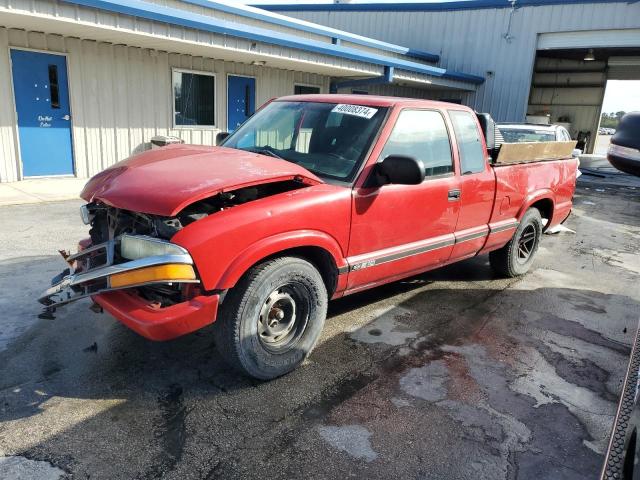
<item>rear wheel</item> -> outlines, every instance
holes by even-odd
[[[522,219],[511,240],[503,248],[489,253],[490,263],[495,272],[503,276],[510,277],[514,277],[525,274],[530,268],[539,246],[543,228],[542,219],[539,211],[535,208],[531,208],[525,214]]]
[[[226,296],[215,328],[216,346],[228,364],[244,374],[263,380],[273,379],[291,371],[303,362],[317,342],[325,321],[328,299],[327,292],[321,275],[313,265],[300,257],[282,257],[262,263],[251,269]]]

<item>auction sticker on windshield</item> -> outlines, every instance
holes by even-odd
[[[347,104],[337,104],[332,110],[332,112],[355,116],[364,118],[369,119],[373,117],[378,110],[374,108],[363,106]]]

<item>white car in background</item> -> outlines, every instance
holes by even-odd
[[[499,123],[497,126],[503,139],[504,143],[542,142],[565,141],[572,141],[571,136],[565,127],[561,125],[544,125],[524,123]],[[582,154],[582,150],[578,149],[574,149],[573,156],[577,157]]]

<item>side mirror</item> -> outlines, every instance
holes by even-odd
[[[226,138],[230,136],[230,133],[228,132],[219,132],[216,136],[216,145],[221,145],[221,144]]]
[[[423,162],[413,157],[401,155],[389,155],[377,164],[376,171],[380,186],[387,183],[394,184],[414,185],[422,183],[425,177],[425,168]]]

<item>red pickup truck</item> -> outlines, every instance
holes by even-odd
[[[333,299],[488,252],[492,267],[501,275],[514,276],[527,272],[537,251],[543,230],[564,221],[571,211],[577,168],[576,159],[496,166],[491,163],[492,140],[487,148],[483,131],[491,131],[492,121],[464,106],[423,100],[351,95],[307,95],[280,98],[267,104],[225,140],[220,147],[176,145],[143,153],[118,163],[90,179],[81,195],[88,203],[81,208],[82,221],[91,225],[90,238],[80,242],[78,254],[63,254],[70,265],[41,297],[48,317],[60,305],[88,296],[128,327],[151,340],[168,340],[212,324],[217,346],[230,366],[259,379],[272,379],[296,368],[311,351],[323,328],[329,299]]]

